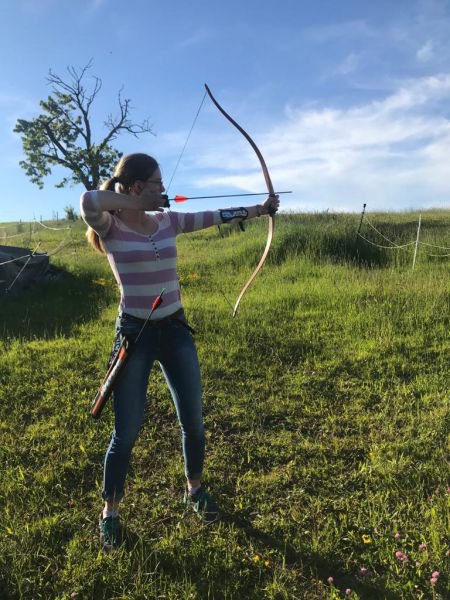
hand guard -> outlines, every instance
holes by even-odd
[[[248,210],[243,207],[239,208],[225,209],[220,209],[219,212],[223,223],[228,223],[236,219],[244,220],[248,218]]]

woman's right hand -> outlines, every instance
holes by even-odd
[[[145,187],[144,187],[140,193],[135,195],[134,199],[136,202],[136,204],[140,204],[139,208],[146,211],[155,212],[163,212],[167,199],[167,197],[162,195],[160,192],[156,192]]]

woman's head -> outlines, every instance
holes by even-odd
[[[159,166],[156,160],[152,157],[143,153],[135,153],[122,156],[114,171],[114,176],[102,184],[101,189],[114,191],[117,183],[117,190],[119,193],[128,194],[135,183],[139,181],[144,182],[151,178]]]
[[[102,190],[116,191],[123,194],[139,194],[142,190],[148,180],[156,173],[158,177],[160,190],[163,191],[159,166],[156,160],[152,157],[143,153],[134,153],[121,157],[114,171],[114,176],[103,183],[99,188]],[[98,235],[92,228],[88,227],[86,234],[89,244],[99,252],[104,253],[104,248]]]

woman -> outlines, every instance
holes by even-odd
[[[136,338],[156,296],[165,288],[163,303],[155,312],[131,354],[114,388],[115,427],[105,458],[102,496],[105,502],[100,519],[100,530],[102,545],[105,551],[120,545],[119,505],[124,493],[124,485],[132,450],[142,424],[149,376],[154,360],[159,362],[173,398],[181,429],[186,481],[184,502],[208,523],[218,518],[218,509],[215,501],[201,483],[205,449],[202,409],[200,372],[195,345],[181,305],[179,283],[176,270],[176,235],[181,232],[190,232],[221,223],[268,214],[269,205],[277,211],[279,204],[278,197],[270,198],[262,205],[245,208],[191,213],[163,213],[163,207],[166,201],[160,169],[156,160],[145,154],[138,153],[122,157],[117,166],[113,177],[103,184],[100,190],[83,193],[81,197],[81,213],[88,226],[87,237],[93,247],[106,255],[118,284],[121,294],[114,349],[119,347],[123,336],[132,341]]]

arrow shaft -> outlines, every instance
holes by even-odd
[[[204,196],[190,197],[184,197],[189,200],[196,199],[206,199],[223,198],[234,197],[257,196],[267,196],[269,192],[265,192],[261,193],[241,193],[237,194],[217,195]],[[288,194],[293,192],[291,191],[282,191],[280,192],[276,192],[277,195],[282,194]],[[177,201],[177,197],[169,199],[169,201]]]

